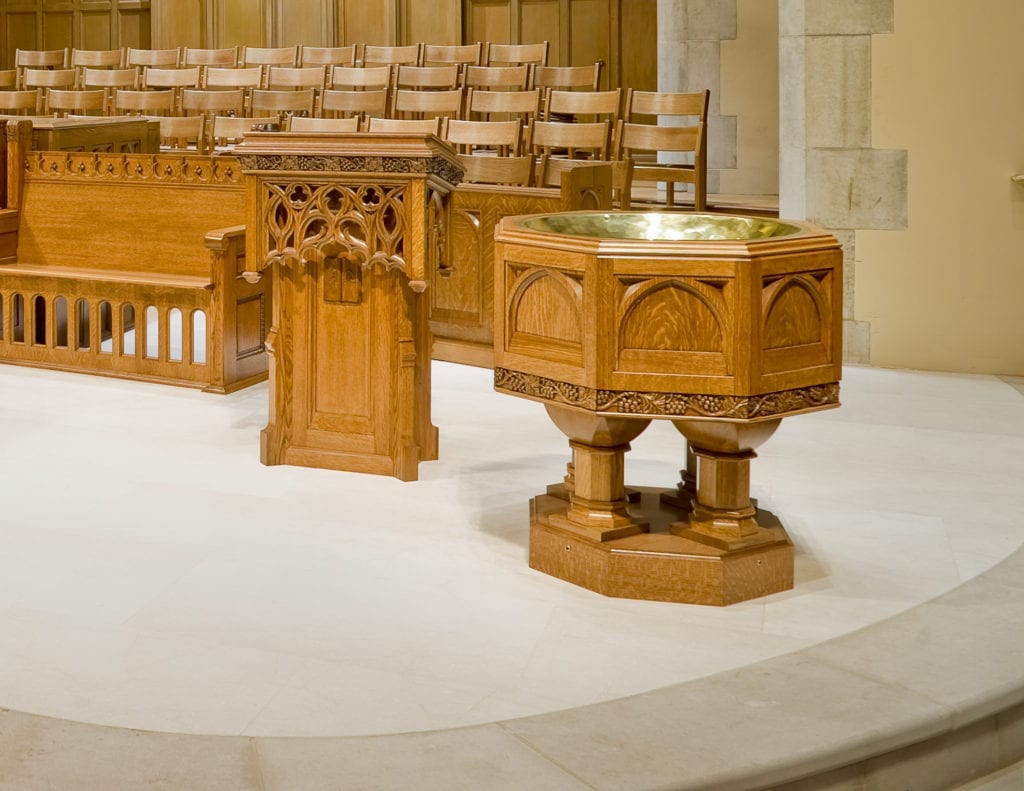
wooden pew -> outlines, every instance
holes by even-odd
[[[450,236],[450,266],[433,273],[430,287],[431,309],[431,329],[434,336],[433,359],[493,368],[494,229],[498,221],[504,216],[588,209],[610,209],[612,204],[612,166],[609,162],[563,170],[560,188],[501,186],[478,184],[462,184],[453,192]]]
[[[11,120],[6,139],[6,193],[0,219],[0,361],[196,387],[213,392],[229,392],[266,378],[267,360],[264,345],[270,295],[268,283],[248,284],[243,278],[245,193],[236,159],[189,154],[109,154],[39,151],[31,149],[31,123]]]

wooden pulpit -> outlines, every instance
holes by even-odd
[[[437,459],[437,431],[430,420],[430,374],[431,340],[425,291],[433,269],[445,270],[450,193],[463,174],[453,149],[431,135],[287,133],[251,133],[235,150],[247,182],[246,277],[257,280],[268,266],[274,271],[272,318],[268,338],[270,391],[269,420],[261,435],[261,461],[387,475],[408,481],[417,479],[419,461]]]

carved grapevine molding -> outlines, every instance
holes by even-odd
[[[839,384],[833,383],[753,396],[721,396],[717,395],[605,390],[599,390],[501,368],[494,368],[495,389],[580,408],[599,413],[676,417],[697,417],[739,419],[751,419],[777,416],[817,407],[838,404]]]
[[[287,154],[244,154],[237,156],[242,168],[247,171],[291,171],[337,173],[388,173],[437,175],[453,186],[462,180],[462,170],[447,159],[439,157],[342,156]]]
[[[28,177],[67,179],[149,181],[185,185],[242,186],[242,173],[238,161],[228,157],[207,157],[199,155],[143,154],[65,153],[30,151],[23,164]]]

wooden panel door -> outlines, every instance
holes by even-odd
[[[465,42],[528,43],[546,40],[550,43],[549,62],[553,65],[581,65],[604,59],[606,66],[603,78],[604,87],[629,87],[655,91],[657,83],[657,0],[463,0],[463,38]]]
[[[106,50],[123,46],[150,47],[150,0],[10,0],[0,3],[0,27],[4,31],[2,60],[8,67],[13,65],[15,49],[49,49],[72,48]]]

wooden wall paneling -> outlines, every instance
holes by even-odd
[[[512,1],[508,0],[463,0],[463,42],[473,42],[477,41],[503,43],[513,43]]]
[[[519,9],[518,18],[513,20],[513,31],[515,38],[512,43],[533,43],[548,40],[549,44],[549,65],[569,65],[564,59],[566,52],[561,46],[562,32],[568,30],[568,13],[562,0],[519,0],[518,5]]]
[[[267,10],[266,3],[262,0],[220,0],[216,3],[218,7],[218,29],[214,42],[204,46],[217,47],[226,47],[238,45],[259,46],[269,46]]]
[[[11,2],[4,5],[2,17],[5,51],[3,60],[6,67],[13,67],[16,49],[37,49],[41,11],[36,2]]]
[[[335,38],[338,27],[337,18],[337,4],[332,0],[268,0],[268,16],[271,35],[265,46],[275,47],[301,45],[330,47],[337,46]]]
[[[117,3],[116,14],[116,38],[111,48],[122,47],[151,48],[151,14],[150,1],[143,2],[128,0],[122,0]]]
[[[201,0],[152,0],[150,12],[151,16],[151,33],[150,46],[155,49],[168,48],[179,46],[204,47],[204,33],[210,21],[206,13],[207,4]]]
[[[49,49],[70,48],[74,46],[74,4],[55,0],[43,0],[41,12],[41,28],[38,49]]]
[[[339,29],[338,44],[358,44],[390,45],[406,43],[400,40],[399,19],[400,13],[398,0],[340,0]]]
[[[419,42],[431,44],[446,44],[457,45],[462,43],[462,7],[461,0],[437,0],[431,3],[417,2],[413,0],[402,0],[402,17],[404,24],[403,40],[410,43]],[[470,43],[480,40],[474,38],[465,43]]]
[[[631,87],[635,89],[657,91],[657,0],[616,0],[612,13],[613,19],[611,30],[618,31],[617,54],[609,64],[610,70],[615,72],[613,87]]]
[[[571,0],[568,29],[571,33],[568,44],[568,58],[563,65],[585,65],[601,60],[605,61],[606,67],[602,75],[602,81],[606,86],[608,79],[609,65],[613,59],[612,32],[612,6],[617,6],[621,0]]]
[[[72,46],[81,49],[104,50],[113,49],[119,47],[117,26],[118,16],[115,3],[107,1],[75,3],[78,7],[73,10],[74,26]]]

